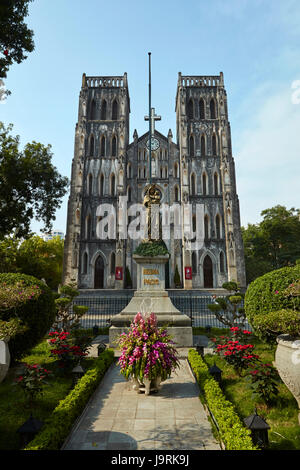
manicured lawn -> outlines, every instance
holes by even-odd
[[[22,364],[20,363],[15,366],[11,367],[5,379],[0,385],[0,450],[16,450],[20,448],[19,437],[17,430],[29,417],[31,411],[27,404],[23,391],[17,386],[12,385],[16,377],[20,375],[22,368]],[[72,387],[72,378],[69,377],[53,375],[49,380],[52,386],[45,386],[43,396],[37,397],[32,416],[44,422],[60,401],[68,394]],[[55,370],[56,364],[55,358],[50,357],[48,342],[45,340],[32,349],[31,354],[23,358],[22,361],[31,364],[40,364],[49,370]],[[94,358],[85,358],[82,364],[85,370],[91,367],[94,363]]]
[[[275,450],[300,450],[300,427],[298,421],[298,409],[296,400],[278,376],[279,390],[279,394],[268,407],[261,399],[252,397],[252,391],[247,388],[247,383],[244,371],[243,377],[239,377],[232,366],[227,363],[224,359],[216,355],[205,355],[204,360],[210,367],[215,363],[222,371],[222,388],[225,395],[234,405],[238,414],[241,418],[245,418],[253,413],[256,406],[258,414],[262,416],[270,426],[269,435],[270,449]],[[259,355],[263,362],[273,363],[275,353],[276,345],[267,345],[254,336],[250,342],[255,345],[254,353]],[[220,332],[214,328],[208,336],[217,338],[220,335],[224,335],[224,331]],[[205,334],[204,329],[197,334]]]

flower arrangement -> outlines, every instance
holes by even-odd
[[[135,317],[130,327],[128,334],[122,333],[118,339],[118,343],[121,350],[121,355],[118,362],[121,368],[121,372],[127,380],[133,378],[143,382],[144,378],[151,380],[160,377],[162,381],[170,377],[171,373],[179,366],[179,362],[176,349],[170,335],[168,335],[166,329],[157,327],[157,319],[154,313],[143,315],[139,312]]]
[[[16,378],[14,384],[22,388],[25,395],[29,402],[29,405],[32,406],[35,399],[37,395],[43,395],[43,387],[46,385],[50,385],[46,379],[51,375],[51,371],[49,371],[38,364],[25,364],[23,374]]]
[[[70,344],[69,335],[71,334],[68,332],[61,332],[56,331],[48,333],[50,337],[49,342],[50,346],[54,346],[51,350],[51,356],[57,357],[59,367],[63,369],[67,369],[71,367],[74,363],[74,362],[82,357],[87,355],[87,352],[83,351],[81,347],[77,345]]]

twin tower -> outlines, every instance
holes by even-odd
[[[199,249],[190,249],[193,245],[184,232],[184,217],[178,217],[182,229],[178,231],[178,222],[170,217],[170,236],[164,240],[171,255],[165,269],[166,288],[203,289],[221,288],[224,282],[234,280],[242,287],[246,286],[243,244],[241,235],[239,203],[236,188],[235,168],[232,153],[230,124],[228,118],[227,98],[222,71],[218,76],[184,76],[179,73],[176,97],[176,143],[170,129],[166,137],[155,129],[152,142],[151,177],[161,193],[161,203],[178,208],[182,213],[187,203],[191,209],[191,223],[194,233],[199,223],[203,229],[203,242]],[[126,73],[122,76],[89,77],[83,74],[79,102],[78,119],[75,132],[75,144],[68,209],[63,275],[63,283],[75,281],[79,289],[120,289],[137,286],[137,267],[132,256],[141,239],[119,237],[120,219],[120,201],[127,197],[127,223],[134,222],[136,215],[131,209],[138,203],[143,204],[145,189],[149,181],[148,132],[139,137],[135,129],[131,143],[129,137],[130,100]],[[109,214],[100,208],[113,207],[114,213],[108,217],[103,236],[99,236],[99,224]],[[200,220],[196,218],[197,206],[202,208]],[[180,282],[174,272],[179,272]]]

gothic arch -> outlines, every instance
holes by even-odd
[[[179,190],[178,185],[175,185],[174,190],[174,200],[175,202],[179,202]]]
[[[114,157],[118,156],[117,155],[117,139],[115,135],[113,135],[111,141],[111,155]]]
[[[179,163],[175,162],[174,167],[174,178],[178,178],[178,164]]]
[[[210,103],[210,119],[216,119],[217,117],[216,107],[216,103],[214,98],[211,98]]]
[[[219,195],[219,179],[218,174],[216,171],[214,174],[214,195]]]
[[[221,251],[219,255],[219,270],[221,274],[224,274],[225,272],[225,256],[223,251]]]
[[[115,274],[116,257],[115,252],[112,252],[110,256],[110,274],[114,276]]]
[[[131,201],[132,199],[132,193],[131,188],[129,185],[127,189],[127,194],[128,202],[133,202]]]
[[[130,162],[128,162],[127,167],[127,178],[132,178],[132,166]]]
[[[96,118],[96,102],[94,98],[93,98],[90,105],[90,120],[95,120]]]
[[[208,288],[212,288],[216,286],[217,282],[216,283],[217,277],[217,268],[218,262],[214,254],[211,250],[205,250],[202,254],[199,261],[201,278],[202,278],[202,283],[203,287]]]
[[[92,220],[90,212],[86,217],[85,220],[85,237],[86,239],[90,239],[91,238],[92,228]]]
[[[82,272],[83,274],[87,274],[88,270],[88,253],[85,251],[83,254],[82,268]]]
[[[219,214],[217,214],[215,220],[216,236],[217,239],[221,239],[221,219]]]
[[[118,115],[119,107],[117,99],[116,98],[113,100],[112,107],[112,120],[118,120]]]
[[[88,176],[87,187],[87,191],[88,195],[92,195],[93,187],[93,176],[90,172]]]
[[[102,172],[99,176],[99,196],[104,196],[104,176]]]
[[[204,135],[202,133],[200,141],[201,156],[205,156],[206,154],[206,140]]]
[[[89,152],[90,156],[94,156],[95,152],[95,140],[93,134],[91,134],[89,141]]]
[[[202,193],[203,195],[207,195],[208,193],[208,181],[206,172],[204,171],[202,174]]]
[[[201,97],[199,101],[199,118],[201,119],[205,119],[205,102],[203,98]]]
[[[197,274],[198,269],[197,268],[197,254],[196,252],[192,252],[192,274]]]
[[[204,217],[204,236],[205,240],[211,239],[210,238],[210,219],[208,214],[205,214]]]
[[[111,196],[115,196],[116,192],[115,184],[116,182],[115,174],[113,173],[112,172],[110,179],[110,192]]]
[[[100,139],[100,155],[101,157],[105,157],[106,153],[106,138],[103,134]]]
[[[215,156],[217,155],[217,138],[215,133],[213,133],[212,138],[212,155]]]
[[[189,152],[190,156],[194,156],[195,154],[195,150],[194,137],[192,134],[189,139]]]
[[[191,181],[190,179],[191,185],[191,195],[196,195],[196,177],[194,171],[191,175]]]
[[[194,102],[192,98],[190,98],[188,102],[187,109],[187,113],[188,119],[194,119]]]
[[[105,99],[103,99],[101,105],[101,120],[106,120],[107,118],[107,103]]]

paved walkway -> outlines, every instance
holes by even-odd
[[[110,367],[101,383],[71,433],[62,450],[220,450],[220,446],[213,436],[211,427],[199,398],[199,389],[186,359],[183,356],[180,360],[180,369],[169,379],[162,383],[159,392],[147,396],[143,393],[137,393],[130,388],[130,383],[125,380],[119,372],[119,368],[115,363]]]

